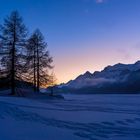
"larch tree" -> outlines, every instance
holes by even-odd
[[[54,90],[57,84],[57,79],[54,72],[52,70],[52,72],[49,77],[48,90],[49,88],[51,92],[50,95],[53,96],[54,94]]]
[[[7,76],[8,77],[10,78],[11,88],[11,94],[14,95],[15,93],[16,84],[16,80],[22,79],[22,73],[25,62],[24,57],[25,49],[26,49],[25,45],[27,34],[27,29],[24,24],[22,18],[17,11],[13,11],[9,17],[5,18],[3,25],[0,26],[0,33],[1,49],[5,52],[2,56],[1,54],[1,64],[3,69],[5,69]]]
[[[31,36],[29,39],[27,44],[28,54],[27,58],[28,60],[27,67],[28,65],[28,72],[27,70],[28,75],[34,84],[34,90],[38,92],[39,92],[40,87],[42,87],[46,86],[49,80],[48,70],[52,68],[51,64],[53,60],[52,61],[52,57],[50,57],[49,51],[47,49],[47,44],[44,37],[38,28]]]

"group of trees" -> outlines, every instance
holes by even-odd
[[[26,81],[34,84],[34,91],[39,91],[40,86],[43,86],[47,84],[49,80],[48,69],[52,68],[51,62],[52,64],[52,58],[49,54],[49,52],[47,49],[47,44],[42,34],[39,29],[37,29],[29,36],[28,30],[23,22],[22,18],[17,11],[13,11],[10,15],[4,19],[4,23],[0,27],[0,79],[5,77],[10,80],[9,81],[11,89],[11,94],[16,94],[17,81]]]

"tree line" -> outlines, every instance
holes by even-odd
[[[3,23],[0,27],[0,78],[6,77],[9,81],[11,90],[11,94],[14,95],[16,94],[17,82],[22,81],[24,81],[32,83],[34,87],[34,92],[39,92],[40,87],[46,85],[49,81],[49,79],[48,70],[52,68],[52,64],[53,60],[49,53],[47,46],[47,44],[43,35],[39,29],[37,29],[32,33],[30,34],[27,28],[23,22],[22,18],[17,11],[13,11],[10,15],[5,18]]]

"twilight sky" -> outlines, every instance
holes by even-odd
[[[14,10],[18,10],[23,17],[25,23],[31,32],[38,27],[42,31],[48,43],[48,48],[51,54],[54,58],[55,72],[58,82],[66,82],[71,79],[73,79],[80,74],[88,71],[93,72],[97,70],[102,70],[105,66],[114,64],[119,62],[124,63],[133,63],[138,60],[140,60],[140,0],[0,0],[0,22],[2,23],[4,17]]]

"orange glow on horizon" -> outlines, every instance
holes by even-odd
[[[88,45],[88,49],[83,47],[79,54],[78,52],[77,54],[78,50],[68,51],[70,50],[64,50],[68,52],[65,53],[65,55],[57,56],[54,58],[55,68],[55,73],[58,80],[58,84],[67,82],[74,79],[81,74],[86,73],[84,72],[89,71],[92,73],[95,71],[100,71],[104,69],[104,67],[108,66],[109,65],[113,65],[119,63],[127,63],[125,64],[133,63],[140,59],[139,54],[139,49],[135,47],[136,48],[132,47],[136,44],[134,42],[130,40],[129,42],[123,42],[123,41],[119,43],[113,42],[103,42],[99,44],[90,44]],[[126,49],[120,49],[122,48],[117,46],[127,46]],[[93,47],[91,46],[101,46],[99,47]],[[75,53],[72,52],[77,52]]]

